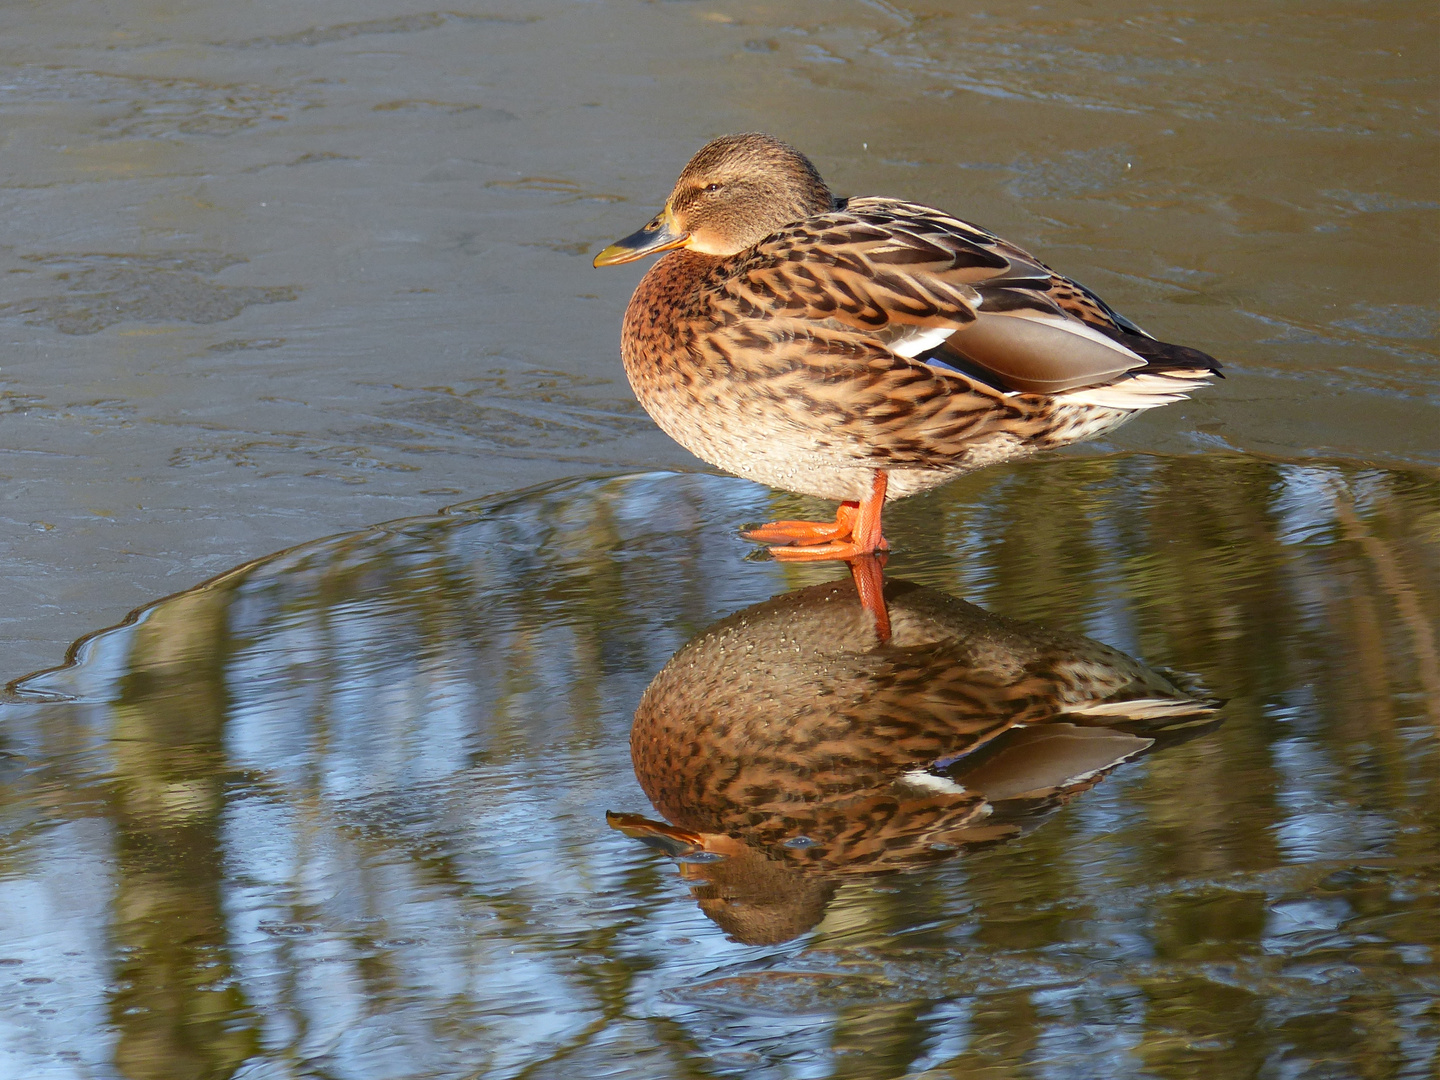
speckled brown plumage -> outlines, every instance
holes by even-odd
[[[626,309],[621,356],[637,397],[663,430],[699,457],[726,470],[785,489],[841,501],[862,501],[870,490],[875,469],[888,472],[888,498],[914,494],[969,470],[1097,435],[1152,407],[1182,398],[1217,374],[1219,365],[1204,353],[1154,340],[1085,289],[994,234],[935,209],[886,198],[833,199],[807,158],[769,136],[747,135],[715,140],[689,163],[662,211],[648,226],[596,256],[597,266],[626,261],[653,251],[670,251],[647,272]]]
[[[1197,698],[1132,658],[1094,640],[1006,620],[942,593],[901,582],[886,585],[892,637],[882,643],[851,582],[843,581],[789,593],[719,622],[685,646],[653,680],[637,710],[631,738],[632,758],[642,786],[662,815],[683,828],[744,835],[747,842],[771,848],[803,834],[816,843],[797,857],[836,868],[885,861],[901,835],[920,845],[983,820],[992,801],[980,784],[962,778],[984,748],[1008,733],[1047,725],[1130,731],[1120,761],[1147,745],[1152,732],[1212,717],[1216,703]],[[944,782],[959,777],[963,792]]]
[[[895,581],[885,586],[892,636],[882,642],[851,581],[841,581],[785,594],[717,623],[683,647],[649,685],[637,709],[631,736],[632,760],[641,786],[669,827],[627,816],[616,824],[635,836],[676,836],[681,847],[719,852],[734,866],[688,871],[725,892],[784,873],[850,876],[907,870],[1012,838],[1149,746],[1156,737],[1212,723],[1218,703],[1187,690],[1119,651],[1089,639],[995,616],[937,591]],[[819,889],[796,880],[788,888],[810,908]],[[767,888],[781,898],[783,884],[773,879]],[[772,912],[777,925],[790,926],[790,917]]]

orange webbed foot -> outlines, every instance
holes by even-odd
[[[870,493],[860,502],[845,502],[840,505],[834,522],[776,521],[741,533],[745,539],[769,545],[769,553],[779,561],[814,561],[856,558],[889,549],[881,531],[881,518],[888,482],[886,471],[874,470]]]
[[[772,522],[741,532],[743,539],[770,545],[781,548],[826,545],[848,538],[852,533],[858,503],[842,503],[833,522],[819,522],[788,520]]]

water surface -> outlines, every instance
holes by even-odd
[[[650,218],[688,155],[716,133],[768,129],[810,152],[837,191],[923,200],[987,225],[1089,285],[1148,330],[1219,356],[1232,379],[1118,432],[1111,445],[1139,450],[1261,452],[1275,458],[1437,465],[1437,387],[1437,32],[1433,6],[1413,2],[1201,3],[896,3],[889,0],[728,0],[652,3],[635,0],[409,0],[31,2],[0,8],[0,482],[0,631],[7,675],[57,663],[67,642],[154,598],[294,543],[560,477],[696,466],[637,410],[618,367],[618,321],[639,269],[591,270],[589,255]]]
[[[1,715],[0,1072],[23,1077],[750,1076],[1429,1076],[1436,1065],[1440,876],[1437,770],[1440,488],[1426,472],[1134,455],[1031,463],[987,472],[899,506],[890,527],[893,646],[858,643],[843,569],[748,561],[737,523],[819,508],[738,480],[667,473],[565,483],[305,545],[235,570],[79,644],[70,665],[21,680]],[[1036,657],[1096,681],[1121,666],[1157,693],[1226,704],[1185,738],[1123,748],[1104,768],[920,844],[841,845],[772,829],[768,849],[732,817],[729,857],[671,842],[632,768],[628,733],[641,694],[681,647],[709,639],[752,650],[720,674],[744,696],[746,671],[809,671],[817,702],[838,679],[952,671],[965,652],[1001,694]],[[973,673],[929,705],[930,725],[979,686]],[[774,716],[791,724],[806,685],[786,675]],[[852,747],[825,766],[838,784],[866,767]],[[906,660],[917,611],[942,628]],[[1038,727],[1058,719],[1042,693],[1024,701]],[[872,790],[912,807],[920,797],[903,783]],[[892,702],[892,721],[920,715]]]

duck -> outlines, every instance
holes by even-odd
[[[877,582],[890,612],[883,634],[853,579],[841,579],[790,591],[732,614],[692,637],[654,677],[637,704],[630,739],[632,764],[641,789],[664,821],[629,812],[608,814],[610,827],[676,858],[704,913],[738,940],[768,944],[793,937],[818,921],[838,885],[849,879],[914,871],[1008,842],[1030,832],[1065,804],[1147,752],[1213,731],[1223,705],[1191,677],[1159,670],[1089,637],[997,615],[938,589],[899,579]]]
[[[977,469],[1102,435],[1147,410],[1183,399],[1220,375],[1220,363],[1202,351],[1161,341],[1118,313],[1091,291],[995,233],[935,208],[888,197],[836,198],[806,155],[774,136],[754,132],[716,137],[689,159],[659,213],[637,231],[600,250],[592,263],[603,268],[661,254],[636,287],[623,318],[620,355],[635,396],[661,429],[694,455],[717,468],[776,488],[840,503],[834,521],[774,521],[742,532],[779,560],[847,559],[888,549],[882,526],[883,506]]]

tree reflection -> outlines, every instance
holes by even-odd
[[[116,871],[112,931],[118,961],[109,1014],[117,1036],[113,1062],[121,1074],[138,1080],[229,1076],[258,1049],[258,1024],[235,981],[224,904],[224,848],[222,828],[227,770],[223,743],[227,691],[224,675],[226,598],[223,592],[201,590],[174,599],[153,613],[134,633],[130,667],[111,706],[114,778],[110,786],[110,815],[116,826]]]

